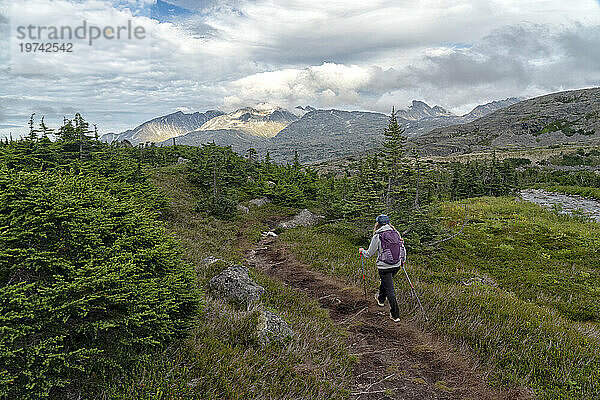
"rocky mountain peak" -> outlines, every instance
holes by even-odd
[[[307,113],[312,111],[316,111],[316,108],[313,107],[309,105],[308,105],[304,107],[302,106],[296,106],[291,112],[299,118],[300,118],[306,114]]]
[[[470,121],[484,116],[490,113],[517,103],[523,100],[523,99],[513,97],[502,100],[499,100],[476,106],[473,110],[462,116]]]
[[[255,136],[268,138],[274,136],[292,122],[299,118],[290,112],[280,107],[264,107],[245,107],[209,120],[197,130],[202,131],[225,130],[237,130]]]
[[[398,110],[397,115],[402,118],[406,119],[410,121],[415,121],[427,118],[446,117],[454,116],[454,114],[446,110],[442,107],[437,105],[433,107],[422,101],[417,100],[413,100],[410,106],[406,109],[402,110]]]

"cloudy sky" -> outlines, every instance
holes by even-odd
[[[0,0],[0,135],[21,131],[33,111],[52,123],[79,111],[103,132],[125,130],[151,118],[180,110],[187,112],[219,108],[226,111],[245,106],[265,103],[291,108],[297,105],[390,112],[391,106],[405,108],[413,98],[437,104],[459,114],[469,111],[474,105],[508,97],[530,97],[555,91],[600,85],[600,0],[368,0],[290,1],[265,0]],[[85,21],[88,26],[115,29],[120,26],[142,27],[147,34],[143,39],[97,40],[89,46],[88,39],[19,38],[19,27],[35,26],[78,27]],[[35,41],[71,43],[73,52],[42,53],[21,51],[21,46]]]

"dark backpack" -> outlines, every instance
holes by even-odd
[[[378,260],[390,265],[395,265],[406,260],[406,251],[404,245],[404,241],[396,230],[388,230],[380,233],[379,234],[382,250],[378,258]]]

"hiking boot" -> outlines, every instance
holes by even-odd
[[[379,307],[384,307],[384,302],[380,302],[378,296],[378,294],[375,294],[375,298],[377,303]]]
[[[390,319],[397,323],[398,322],[400,322],[400,318],[397,318],[393,317],[390,313]]]

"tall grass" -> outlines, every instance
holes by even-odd
[[[440,248],[409,255],[408,271],[420,294],[429,317],[427,328],[443,333],[470,347],[495,373],[496,383],[527,385],[544,399],[583,399],[600,398],[600,331],[597,324],[600,318],[600,272],[598,254],[600,247],[600,226],[553,214],[535,205],[516,201],[511,198],[481,198],[468,200],[469,221],[462,236],[442,244]],[[284,233],[281,237],[282,244],[292,249],[296,257],[322,271],[336,275],[352,283],[358,283],[360,264],[356,248],[366,245],[368,231],[346,225],[336,224]],[[448,203],[441,207],[441,215],[449,228],[460,225],[463,217],[462,204]],[[417,312],[403,275],[396,278],[398,296],[404,313]],[[378,280],[374,263],[369,261],[367,271],[369,285],[375,290]]]
[[[104,399],[154,400],[163,399],[347,399],[354,360],[346,351],[346,332],[332,323],[325,311],[320,308],[318,303],[257,271],[251,270],[251,278],[266,289],[262,306],[274,311],[287,321],[294,332],[293,336],[285,341],[261,346],[257,336],[258,308],[242,312],[222,300],[206,295],[204,313],[198,319],[188,338],[164,353],[157,354],[150,363],[141,364],[134,373],[108,382]],[[205,266],[201,261],[208,256],[214,256],[230,262],[242,263],[245,252],[260,239],[260,233],[268,228],[263,221],[278,215],[286,215],[293,211],[270,205],[252,210],[251,215],[241,216],[230,222],[225,222],[194,212],[197,195],[185,179],[185,166],[163,168],[153,172],[153,182],[172,198],[170,210],[164,217],[169,229],[183,245],[186,259],[197,266],[198,286],[205,288],[208,280],[228,266],[224,261]]]

